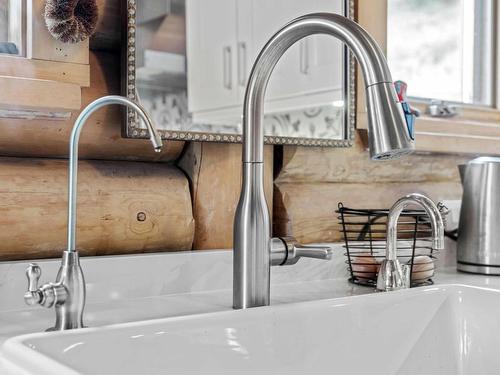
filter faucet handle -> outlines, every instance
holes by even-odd
[[[26,270],[26,274],[28,281],[28,291],[32,292],[37,290],[38,288],[38,283],[42,272],[40,267],[35,263],[31,263]]]
[[[24,296],[25,301],[29,305],[34,305],[40,303],[43,298],[43,296],[38,287],[38,283],[42,273],[41,268],[35,263],[31,263],[26,270],[26,274],[28,281],[28,289]]]

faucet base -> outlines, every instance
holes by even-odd
[[[233,238],[234,243],[233,262],[233,308],[240,309],[261,306],[266,306],[270,304],[270,249],[271,243],[269,214],[263,188],[263,163],[257,162],[253,163],[243,163],[243,182],[242,191],[236,211]]]
[[[407,273],[402,271],[403,269],[398,259],[392,260],[385,259],[381,264],[378,274],[377,283],[377,291],[390,291],[408,288],[409,286],[407,280]]]
[[[55,331],[71,329],[84,328],[83,319],[83,315],[85,304],[86,290],[84,276],[80,264],[78,252],[74,251],[64,251],[63,253],[61,266],[57,275],[56,284],[60,284],[66,289],[67,295],[65,301],[57,301],[55,305],[56,315],[55,326],[48,330]]]

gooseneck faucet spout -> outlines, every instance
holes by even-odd
[[[366,87],[370,155],[375,160],[392,158],[412,152],[414,148],[413,135],[406,121],[402,105],[398,100],[386,60],[380,48],[371,36],[356,23],[341,15],[325,13],[316,13],[300,17],[287,24],[270,39],[259,54],[250,74],[245,95],[243,113],[243,177],[241,193],[235,216],[234,229],[233,281],[233,307],[238,309],[259,306],[268,305],[270,300],[270,258],[271,246],[269,214],[265,200],[263,184],[263,165],[264,135],[263,118],[264,98],[268,81],[276,64],[289,47],[304,37],[315,34],[328,34],[341,40],[352,50],[361,67]]]
[[[24,297],[27,304],[32,305],[38,304],[45,307],[55,307],[56,313],[56,321],[54,327],[49,330],[61,330],[83,328],[83,315],[86,297],[86,290],[83,272],[80,265],[79,256],[76,246],[76,214],[77,192],[78,150],[79,137],[82,129],[89,117],[97,110],[104,106],[114,104],[120,104],[135,110],[146,125],[149,131],[151,141],[156,152],[160,152],[162,147],[162,140],[147,112],[139,105],[124,97],[111,95],[97,99],[84,108],[76,120],[70,138],[68,190],[68,222],[67,247],[62,256],[62,262],[55,283],[47,283],[38,288],[38,281],[41,275],[41,268],[33,262],[26,271],[28,279],[28,289]]]
[[[389,291],[411,287],[406,283],[409,281],[404,278],[402,267],[397,257],[397,226],[400,215],[407,206],[411,204],[416,204],[421,206],[426,212],[430,220],[432,231],[432,247],[435,251],[444,249],[444,223],[439,209],[432,200],[425,195],[414,193],[401,198],[391,207],[388,213],[386,239],[387,243],[386,250],[386,258],[382,262],[378,273],[377,282],[377,290],[382,291]]]
[[[78,147],[80,135],[83,127],[90,116],[99,109],[107,105],[118,104],[128,107],[136,111],[136,112],[146,125],[150,135],[150,139],[155,152],[160,152],[162,148],[162,141],[161,137],[154,126],[153,122],[148,114],[141,106],[126,98],[121,96],[110,95],[99,98],[88,105],[80,114],[76,120],[70,138],[69,163],[68,194],[68,215],[67,252],[75,252],[76,222],[77,186],[78,158]]]

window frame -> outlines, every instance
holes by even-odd
[[[8,6],[8,40],[13,42],[18,49],[18,54],[15,55],[1,54],[2,55],[17,57],[26,57],[26,2],[22,0],[7,0]],[[19,22],[12,22],[15,20],[21,21]]]
[[[494,22],[493,49],[494,62],[493,83],[493,94],[492,107],[480,106],[468,104],[456,104],[459,108],[459,113],[456,117],[446,118],[431,117],[425,114],[427,101],[410,99],[410,105],[420,110],[421,116],[417,119],[415,131],[416,135],[416,150],[425,152],[442,153],[447,153],[500,155],[500,28],[498,22]],[[356,8],[357,20],[377,41],[384,52],[386,52],[387,42],[387,0],[357,0]],[[367,131],[366,102],[363,78],[358,68],[357,81],[357,116],[358,120],[357,129],[361,131]],[[496,20],[500,20],[500,8],[495,0],[493,3]]]

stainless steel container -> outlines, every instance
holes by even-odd
[[[457,269],[465,272],[492,275],[500,275],[500,158],[486,157],[481,157],[471,161],[467,164],[459,166],[463,189],[463,194],[459,225],[457,245]]]

